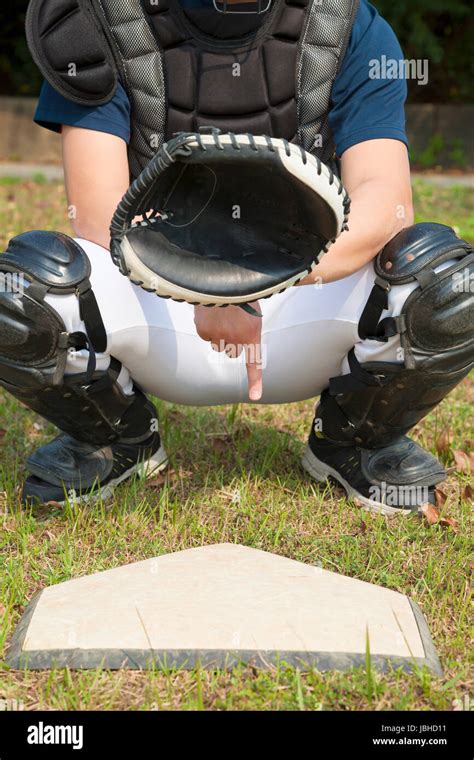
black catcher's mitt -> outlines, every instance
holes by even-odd
[[[111,226],[111,252],[114,261],[124,275],[145,289],[176,300],[208,305],[244,304],[282,291],[296,283],[312,269],[346,226],[350,201],[340,181],[328,167],[299,147],[282,140],[262,136],[223,134],[214,129],[207,133],[180,133],[163,146],[126,193],[115,212]]]

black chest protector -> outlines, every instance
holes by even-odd
[[[333,83],[345,54],[359,0],[274,0],[267,13],[232,15],[218,13],[213,9],[182,9],[177,0],[31,0],[27,16],[27,37],[31,53],[45,77],[57,91],[72,101],[85,105],[104,104],[112,98],[120,78],[130,100],[132,111],[132,135],[128,151],[132,179],[139,174],[165,140],[178,131],[196,131],[205,126],[219,127],[223,131],[244,132],[281,138],[297,143],[326,162],[333,158],[334,148],[328,117]]]

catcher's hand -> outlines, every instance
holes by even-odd
[[[223,134],[214,129],[209,133],[180,133],[163,146],[127,192],[115,212],[111,226],[111,252],[114,261],[133,282],[161,296],[203,305],[246,304],[282,291],[302,279],[318,262],[323,254],[346,226],[350,201],[340,181],[331,170],[301,148],[282,140],[262,136]],[[144,221],[133,223],[138,214]]]
[[[229,358],[235,359],[244,352],[248,383],[248,393],[250,401],[257,401],[261,399],[263,388],[262,320],[257,318],[261,316],[261,310],[259,302],[253,302],[252,307],[256,316],[246,314],[236,305],[230,305],[225,309],[219,309],[198,305],[194,307],[196,331],[203,340],[210,342],[213,350],[217,352],[225,352]]]

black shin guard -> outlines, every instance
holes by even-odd
[[[360,338],[385,341],[399,332],[404,364],[376,362],[359,364],[353,349],[349,354],[349,375],[331,378],[329,387],[322,394],[302,464],[315,480],[335,479],[366,509],[386,513],[401,513],[419,510],[423,504],[436,501],[434,488],[446,475],[435,457],[404,435],[449,393],[469,372],[474,360],[474,296],[472,289],[474,274],[474,256],[470,245],[457,238],[451,228],[434,224],[420,224],[404,230],[385,247],[376,260],[376,281],[359,323]],[[387,293],[393,285],[416,281],[418,286],[407,299],[399,317],[380,319],[387,304]],[[433,271],[445,262],[451,262],[441,271]]]
[[[5,254],[0,257],[0,273],[4,286],[0,294],[0,385],[30,408],[79,441],[92,444],[105,445],[117,440],[138,443],[150,437],[154,408],[138,390],[131,397],[124,394],[117,380],[121,367],[119,362],[112,359],[108,371],[95,371],[95,352],[106,351],[107,338],[98,307],[90,283],[90,262],[81,247],[65,234],[46,232],[30,232],[19,236],[11,241]],[[45,302],[45,295],[49,294],[77,294],[86,332],[68,333],[60,315]],[[68,349],[89,349],[90,362],[86,373],[64,376]]]
[[[323,392],[316,414],[314,432],[317,437],[345,446],[360,446],[370,449],[386,446],[407,432],[446,396],[469,372],[474,365],[474,255],[472,246],[457,237],[452,229],[443,225],[427,223],[415,225],[402,231],[382,250],[375,262],[376,281],[359,323],[360,338],[385,341],[399,332],[404,364],[374,362],[360,365],[353,350],[349,355],[350,374],[330,379],[329,388]],[[405,302],[400,317],[380,319],[387,304],[387,294],[392,286],[415,281],[419,284]],[[436,273],[435,268],[447,261],[454,263]]]

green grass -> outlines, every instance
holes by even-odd
[[[468,477],[454,471],[452,449],[472,447],[473,382],[466,381],[414,430],[415,438],[434,452],[442,431],[450,433],[450,447],[443,447],[442,459],[451,471],[443,489],[448,497],[443,511],[459,523],[458,532],[425,523],[415,516],[390,518],[366,513],[344,498],[341,489],[311,484],[298,464],[312,417],[314,402],[275,406],[246,405],[208,409],[181,407],[157,401],[163,438],[170,456],[172,472],[161,489],[135,481],[121,486],[112,504],[89,507],[21,509],[17,498],[26,455],[54,434],[54,428],[4,394],[0,396],[0,450],[0,697],[22,701],[27,709],[274,709],[307,710],[330,709],[452,709],[453,702],[474,691],[469,660],[469,604],[468,571],[470,558],[469,503],[463,496]],[[12,672],[1,663],[14,628],[32,595],[46,585],[173,551],[227,540],[266,550],[406,593],[419,603],[426,616],[446,673],[442,679],[421,670],[409,675],[396,670],[382,676],[373,669],[367,652],[367,666],[344,673],[301,672],[283,664],[269,672],[243,666],[227,671],[76,672],[63,669],[43,673]],[[54,227],[68,232],[66,205],[61,186],[20,182],[0,187],[1,226],[7,238],[25,229]],[[456,192],[450,206],[444,188],[415,188],[423,218],[456,224],[466,236],[472,223],[468,191]]]
[[[416,178],[413,183],[415,208],[415,222],[432,221],[451,225],[459,236],[463,237],[472,243],[474,239],[474,190],[460,185],[454,185],[450,187],[439,187]]]

